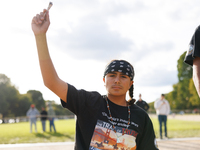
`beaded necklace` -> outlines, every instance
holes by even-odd
[[[126,129],[125,128],[124,133],[123,131],[121,136],[118,136],[116,133],[116,131],[117,133],[116,128],[113,123],[113,119],[111,113],[109,105],[107,98],[106,96],[105,100],[106,98],[107,107],[109,114],[112,125],[113,128],[115,133],[117,137],[117,141],[119,141],[119,137],[123,136],[127,131],[128,129],[128,127],[130,123],[130,105],[128,105],[128,121]]]

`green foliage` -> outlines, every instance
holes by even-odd
[[[53,105],[56,115],[73,115],[73,113],[67,109],[64,108],[60,105],[53,104],[55,105]]]
[[[178,106],[178,101],[176,100],[177,92],[177,84],[174,84],[173,87],[174,90],[170,92],[167,94],[166,93],[166,98],[169,102],[171,109],[176,109]]]
[[[150,102],[152,103],[148,103],[149,107],[149,108],[148,112],[152,113],[156,113],[154,106],[154,102]]]
[[[189,104],[188,97],[189,99],[190,94],[188,89],[189,85],[189,82],[192,77],[192,67],[191,67],[188,65],[184,63],[184,60],[186,53],[185,51],[180,57],[178,61],[177,67],[178,73],[178,78],[179,82],[177,84],[177,95],[176,99],[178,104],[177,107],[177,109],[184,109],[188,108]]]
[[[26,93],[28,94],[20,94],[16,87],[12,85],[10,80],[6,75],[2,74],[0,74],[0,114],[4,115],[2,116],[5,117],[12,117],[25,116],[31,104],[35,104],[36,108],[40,111],[42,107],[45,107],[45,100],[44,100],[41,92],[39,91],[34,90],[30,90]],[[72,115],[72,113],[68,110],[61,107],[61,105],[58,105],[53,102],[54,103],[53,107],[56,113],[56,115]]]
[[[179,82],[184,81],[182,80],[188,79],[188,81],[191,77],[192,79],[192,67],[191,67],[185,63],[183,62],[186,54],[186,52],[184,52],[180,57],[178,61],[177,67],[178,73],[178,78]]]
[[[56,104],[54,101],[48,100],[45,102],[48,103],[50,102],[52,106],[54,111],[57,116],[62,115],[74,115],[72,112],[67,109],[62,107],[61,104]]]
[[[189,101],[191,105],[191,106],[195,108],[196,106],[200,106],[200,99],[196,90],[195,89],[194,83],[191,77],[189,84],[189,90],[190,94]]]
[[[5,75],[4,74],[0,74],[0,105],[1,103],[0,108],[0,113],[4,116],[14,116],[14,112],[16,108],[19,92],[18,91],[13,85],[11,85],[10,79]]]
[[[17,108],[15,112],[15,116],[25,116],[26,113],[28,109],[29,109],[32,102],[30,97],[26,94],[22,95],[19,95],[19,100],[17,104]]]
[[[2,74],[0,74],[0,112],[3,116],[4,117],[9,117],[24,116],[29,108],[32,101],[32,99],[27,95],[21,95],[15,86],[12,85],[10,80],[6,75]]]
[[[29,94],[32,99],[32,103],[35,104],[35,105],[37,109],[41,110],[41,108],[45,106],[45,102],[43,98],[42,93],[39,91],[34,90],[30,90],[27,92],[28,96]]]
[[[16,87],[12,85],[10,80],[6,75],[2,74],[0,74],[0,113],[1,115],[2,113],[3,117],[12,117],[25,116],[31,104],[35,104],[36,108],[40,111],[42,107],[46,107],[45,106],[46,101],[44,100],[41,92],[36,90],[31,90],[27,91],[27,94],[20,94]],[[72,115],[72,113],[68,110],[61,107],[61,105],[55,104],[54,100],[53,103],[53,108],[55,111],[56,115]]]
[[[11,82],[9,78],[4,74],[0,74],[0,85],[8,85],[6,86],[11,85]]]
[[[192,67],[185,63],[184,64],[184,60],[186,53],[185,51],[180,57],[177,62],[178,78],[178,83],[173,85],[173,91],[172,91],[167,94],[166,95],[166,99],[169,101],[171,109],[181,110],[186,109],[190,109],[199,108],[200,106],[200,101],[192,80]]]

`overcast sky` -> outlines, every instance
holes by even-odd
[[[134,87],[134,96],[137,100],[140,92],[144,101],[151,102],[160,97],[161,93],[169,93],[172,89],[172,85],[178,83],[177,74],[177,61],[182,53],[188,49],[188,45],[196,27],[200,24],[200,12],[198,0],[161,0],[84,0],[55,0],[50,11],[50,16],[51,24],[47,34],[50,53],[54,64],[60,78],[80,89],[84,89],[90,91],[97,91],[104,95],[106,93],[102,78],[105,66],[111,59],[123,59],[127,60],[133,65],[135,70]],[[4,74],[10,78],[12,83],[17,87],[21,94],[25,94],[29,90],[37,90],[42,92],[45,100],[54,100],[59,103],[59,98],[44,86],[39,66],[34,36],[31,29],[31,21],[34,16],[48,6],[49,1],[45,0],[7,0],[0,3],[0,11],[1,25],[0,30],[0,73]]]

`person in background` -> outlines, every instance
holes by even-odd
[[[46,124],[47,116],[47,112],[44,107],[42,107],[42,111],[40,113],[41,117],[42,127],[43,132],[47,131],[46,130]]]
[[[48,105],[48,111],[47,112],[50,125],[50,132],[52,132],[52,126],[53,128],[55,133],[56,131],[56,130],[54,122],[55,113],[52,107],[52,106],[50,102]]]
[[[167,116],[169,115],[170,111],[170,107],[169,102],[165,99],[165,95],[163,94],[162,93],[160,99],[156,100],[154,104],[154,108],[156,109],[156,113],[158,116],[159,123],[160,129],[160,137],[162,140],[162,123],[164,123],[165,137],[166,138],[168,138],[167,133]]]
[[[148,111],[149,107],[149,106],[143,99],[142,101],[141,94],[139,94],[139,99],[136,103],[136,105],[140,107],[146,111]]]
[[[31,104],[30,109],[28,110],[26,115],[27,115],[28,118],[29,116],[30,124],[30,133],[32,133],[32,126],[34,123],[35,127],[35,131],[37,134],[37,127],[36,123],[37,119],[37,115],[38,117],[39,115],[40,114],[38,110],[36,109],[34,104]]]

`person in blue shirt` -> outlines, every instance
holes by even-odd
[[[27,112],[27,114],[26,114],[30,121],[30,133],[32,133],[32,125],[36,126],[35,127],[35,131],[37,134],[37,128],[36,121],[37,123],[37,118],[40,114],[38,110],[36,109],[34,104],[31,104],[30,108]]]

